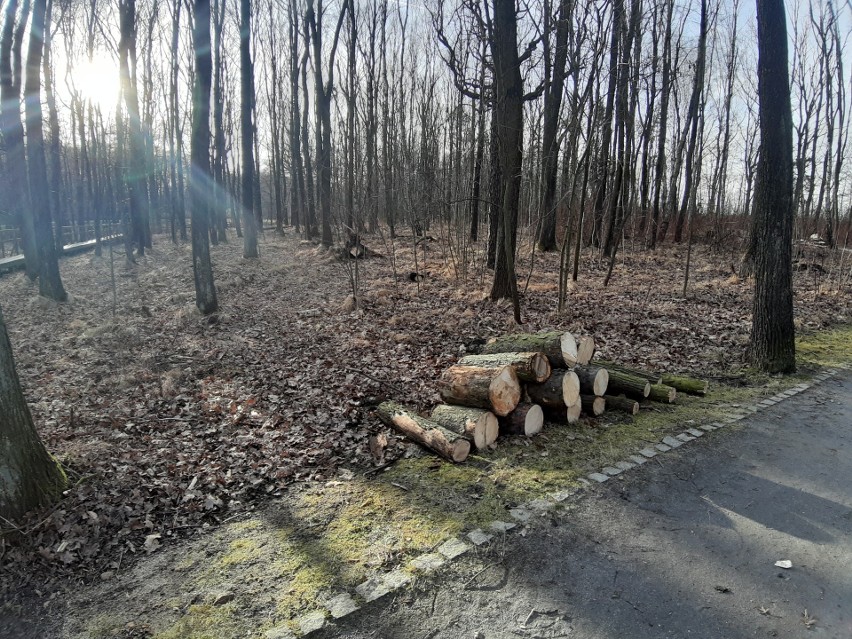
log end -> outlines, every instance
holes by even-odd
[[[458,439],[451,445],[451,457],[453,462],[460,463],[466,460],[470,452],[471,445],[469,441],[465,439]]]
[[[577,401],[576,403],[567,407],[566,412],[566,419],[568,424],[573,424],[578,422],[580,418],[582,410],[582,405],[580,401]]]
[[[501,416],[505,416],[512,412],[520,401],[521,395],[521,386],[513,367],[509,366],[505,366],[494,376],[489,387],[489,398],[494,414]]]
[[[602,396],[605,394],[609,384],[609,372],[604,368],[600,368],[596,373],[593,384],[594,394],[597,396]]]
[[[566,331],[561,334],[560,343],[563,358],[567,367],[572,367],[578,363],[578,349],[576,340],[571,333]]]
[[[577,364],[582,365],[586,365],[590,363],[595,353],[596,347],[594,338],[591,336],[581,336],[577,341]]]
[[[565,405],[569,407],[579,403],[580,399],[580,381],[578,375],[573,371],[566,371],[562,378],[562,393]]]
[[[485,424],[484,425],[484,447],[490,446],[495,443],[499,435],[499,422],[495,414],[489,411],[484,417]]]
[[[529,437],[538,434],[543,429],[544,417],[542,408],[538,405],[533,405],[526,413],[524,425],[524,434]]]
[[[646,398],[650,395],[651,387],[651,382],[646,380],[646,383],[643,392],[643,397]],[[635,412],[638,412],[638,408],[637,411]]]
[[[543,353],[536,353],[532,361],[532,365],[531,367],[535,376],[535,380],[537,383],[541,383],[547,380],[551,374],[551,368],[548,359]]]
[[[599,416],[605,412],[606,406],[606,400],[601,396],[596,396],[593,402],[593,409],[592,411],[594,416]]]

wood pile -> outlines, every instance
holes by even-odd
[[[376,412],[382,422],[448,460],[455,462],[464,462],[472,448],[483,449],[495,447],[498,435],[532,437],[543,429],[545,420],[571,424],[577,422],[583,414],[596,417],[608,410],[634,415],[640,411],[642,402],[674,403],[678,392],[704,396],[707,392],[707,382],[684,376],[644,371],[605,360],[594,360],[595,342],[591,336],[576,338],[569,332],[554,331],[541,333],[509,335],[488,341],[478,354],[465,356],[443,372],[438,382],[438,389],[444,404],[435,407],[428,419],[395,402],[382,402]]]

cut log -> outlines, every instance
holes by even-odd
[[[430,420],[422,417],[395,402],[385,401],[377,407],[376,411],[381,421],[411,439],[428,448],[446,459],[455,462],[463,462],[467,457],[470,451],[471,444],[466,438],[445,428]]]
[[[574,370],[578,377],[580,382],[581,393],[590,394],[600,396],[604,395],[608,387],[609,381],[609,374],[607,369],[597,366],[592,365],[590,366],[577,366]]]
[[[551,373],[551,367],[545,355],[540,352],[513,352],[509,353],[501,353],[470,355],[463,357],[458,361],[458,365],[467,366],[476,366],[490,368],[500,368],[507,365],[513,367],[519,379],[527,382],[540,383],[548,379]]]
[[[662,384],[652,384],[650,390],[648,397],[649,400],[665,403],[674,403],[677,393],[676,389],[670,386]]]
[[[573,336],[568,332],[553,331],[535,334],[522,333],[497,338],[484,345],[481,352],[485,354],[512,352],[543,352],[553,368],[573,367],[577,361],[577,345]]]
[[[548,408],[558,410],[577,403],[579,399],[580,383],[578,376],[574,371],[554,370],[549,379],[541,384],[530,384],[526,386],[527,393],[531,401]]]
[[[625,412],[631,415],[636,415],[640,410],[639,402],[623,396],[619,396],[605,395],[606,409],[609,410],[616,410]]]
[[[606,402],[603,396],[582,394],[581,397],[582,412],[589,415],[598,416],[604,413],[606,406]]]
[[[666,374],[662,374],[662,383],[672,387],[679,391],[689,394],[705,396],[708,389],[708,382],[705,380],[701,380],[684,376]]]
[[[522,403],[517,406],[509,415],[499,418],[500,428],[500,433],[504,435],[517,435],[532,436],[539,433],[542,430],[544,418],[542,408],[536,404]]]
[[[595,363],[606,368],[611,371],[614,370],[618,371],[646,379],[652,384],[657,384],[662,383],[662,375],[648,371],[624,366],[612,361],[601,359],[596,359]]]
[[[465,436],[472,441],[477,449],[483,449],[496,441],[499,433],[499,426],[496,416],[490,411],[477,408],[448,405],[437,405],[431,413],[431,419],[438,424],[454,432]]]
[[[573,424],[579,421],[582,411],[582,404],[578,395],[578,399],[576,403],[566,408],[566,420],[568,424]]]
[[[622,393],[629,397],[637,399],[642,399],[647,398],[650,391],[651,383],[645,378],[633,375],[617,370],[608,369],[609,377],[608,391],[614,395]]]
[[[543,408],[546,420],[558,424],[573,424],[579,421],[582,411],[582,405],[579,398],[577,402],[571,406],[558,409],[548,408]]]
[[[594,338],[591,336],[582,336],[577,339],[577,365],[588,365],[591,361],[595,353],[596,347]]]
[[[511,366],[505,366],[499,369],[456,365],[444,371],[438,384],[441,397],[446,403],[487,409],[499,416],[505,416],[514,410],[520,400],[521,388],[517,375]]]

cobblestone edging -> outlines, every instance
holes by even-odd
[[[417,576],[434,572],[474,548],[489,543],[497,534],[505,534],[529,522],[537,515],[552,509],[578,492],[579,488],[571,487],[566,490],[550,493],[546,499],[536,499],[508,511],[511,521],[493,521],[486,530],[478,529],[467,532],[463,539],[455,537],[446,540],[432,552],[423,554],[409,561],[405,568],[399,567],[389,573],[377,574],[355,588],[355,593],[343,592],[330,599],[322,609],[313,611],[295,620],[300,634],[295,634],[287,624],[266,631],[266,639],[294,639],[298,636],[306,636],[324,627],[330,618],[339,619],[359,610],[362,606],[408,586]],[[659,443],[645,447],[624,459],[581,478],[580,483],[586,486],[603,483],[656,457],[702,437],[707,433],[730,426],[766,408],[773,406],[831,378],[851,367],[841,366],[816,375],[813,379],[751,405],[739,407],[720,421],[691,427],[678,434],[664,436]]]

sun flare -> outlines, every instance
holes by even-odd
[[[73,78],[75,86],[80,92],[84,99],[91,100],[94,105],[99,107],[104,111],[110,111],[114,109],[119,99],[120,79],[118,65],[108,56],[95,56],[91,60],[87,60],[73,70]]]

